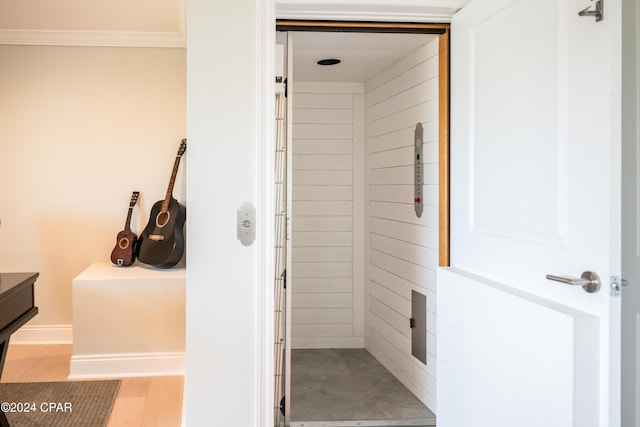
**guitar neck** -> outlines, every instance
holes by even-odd
[[[132,194],[130,202],[127,216],[124,229],[127,233],[131,232],[130,224],[131,222],[132,215],[133,209],[135,205],[137,202],[139,196],[139,192],[135,190]]]
[[[128,212],[126,220],[124,229],[127,233],[131,232],[130,224],[131,222],[132,214],[133,210],[133,206],[130,206],[128,210]]]
[[[180,161],[181,157],[182,156],[178,155],[175,160],[166,195],[162,205],[161,212],[165,212],[168,210],[170,201],[172,194],[175,182]]]

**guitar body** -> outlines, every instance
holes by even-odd
[[[137,253],[137,235],[132,231],[130,226],[133,209],[138,200],[139,194],[138,190],[132,193],[124,229],[117,234],[116,244],[111,254],[111,259],[112,263],[119,267],[132,265],[135,261]]]
[[[136,252],[137,238],[136,234],[130,231],[123,230],[117,234],[117,242],[111,254],[111,261],[118,266],[130,266],[135,262],[136,256]]]
[[[138,259],[142,262],[146,264],[162,268],[170,268],[176,265],[182,258],[184,254],[184,226],[186,218],[186,208],[171,196],[166,212],[162,211],[163,200],[156,202],[153,206],[150,213],[149,222],[141,234],[138,240]]]

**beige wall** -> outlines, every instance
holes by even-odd
[[[53,325],[68,328],[72,322],[71,280],[95,261],[108,261],[118,231],[124,227],[131,191],[141,191],[141,200],[133,215],[132,228],[138,232],[145,226],[151,205],[157,200],[164,198],[179,141],[186,136],[186,49],[10,46],[0,46],[0,265],[0,271],[39,271],[40,277],[36,286],[36,301],[41,313],[28,325]],[[179,200],[185,200],[183,179],[186,161],[184,157],[174,193]]]

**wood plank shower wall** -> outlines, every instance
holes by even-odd
[[[438,259],[438,41],[436,39],[365,83],[295,83],[293,87],[293,292],[292,316],[293,348],[333,348],[366,347],[375,357],[433,411],[436,407],[436,339],[436,271]],[[427,295],[427,365],[423,364],[411,355],[411,331],[409,327],[412,289]],[[417,219],[413,209],[413,134],[417,121],[424,126],[424,154],[425,160],[424,213]]]
[[[362,223],[364,200],[362,178],[364,174],[363,157],[353,151],[362,151],[364,122],[364,83],[297,83],[293,85],[293,229],[292,348],[353,348],[364,347],[364,296],[363,263],[356,260],[363,252],[363,232]]]
[[[367,139],[369,197],[368,214],[369,234],[368,295],[368,330],[367,349],[391,372],[432,410],[436,409],[436,339],[436,270],[438,263],[438,41],[435,40],[367,82]],[[411,331],[409,325],[412,289],[427,296],[427,365],[423,364],[411,355]],[[424,212],[419,219],[414,212],[413,180],[414,128],[419,121],[424,129]]]

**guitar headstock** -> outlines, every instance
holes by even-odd
[[[132,194],[130,202],[130,208],[133,208],[137,202],[138,201],[139,193],[138,191],[133,191]]]
[[[177,152],[177,156],[182,156],[186,150],[186,144],[187,140],[186,139],[182,139],[182,140],[179,147]]]

